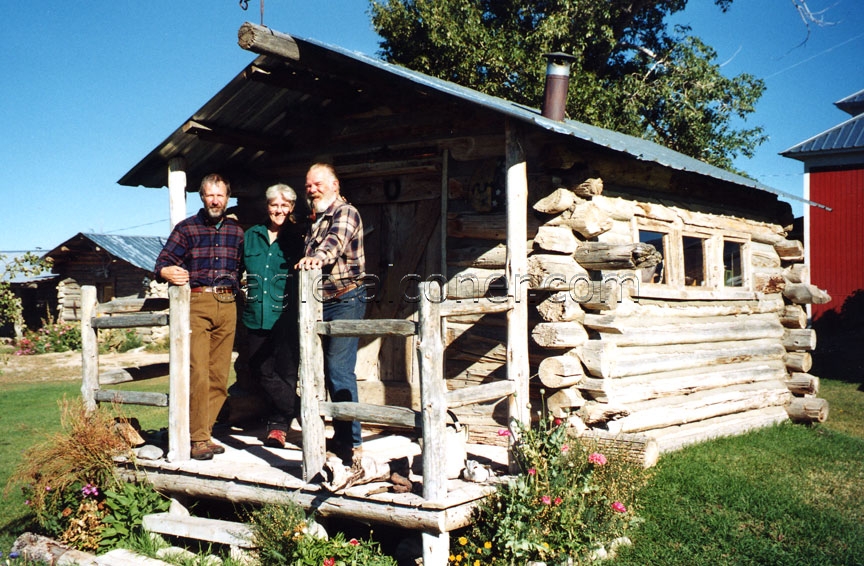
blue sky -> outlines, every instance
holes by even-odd
[[[0,133],[0,253],[16,250],[50,249],[81,231],[139,235],[168,235],[167,190],[122,187],[116,181],[197,110],[254,58],[236,45],[237,30],[244,21],[260,22],[259,1],[249,0],[247,12],[234,0],[118,0],[108,3],[77,0],[36,0],[5,4],[0,27],[5,46],[0,54]],[[797,195],[801,195],[803,165],[777,153],[846,119],[832,103],[864,88],[864,2],[860,0],[809,0],[812,10],[829,8],[824,17],[835,25],[814,29],[805,45],[806,29],[788,0],[736,0],[728,13],[722,15],[710,0],[690,0],[691,7],[674,21],[686,23],[715,50],[727,76],[747,72],[765,79],[768,89],[748,122],[764,126],[770,139],[752,160],[739,160],[735,165],[771,187]],[[366,0],[267,0],[264,24],[279,31],[375,55],[379,40],[370,25]]]

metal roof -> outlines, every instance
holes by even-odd
[[[864,113],[845,121],[780,153],[783,156],[804,161],[815,155],[854,153],[864,150]]]
[[[834,103],[837,107],[853,116],[857,116],[863,112],[864,112],[864,90],[861,90]]]
[[[713,166],[650,141],[571,120],[560,122],[542,117],[539,110],[521,105],[337,46],[291,36],[299,51],[296,61],[272,56],[259,56],[180,127],[121,178],[119,184],[131,186],[165,187],[167,182],[166,162],[174,156],[185,156],[191,178],[199,178],[218,167],[231,167],[249,172],[261,170],[268,161],[267,154],[304,151],[311,155],[332,152],[324,138],[316,148],[315,142],[323,138],[310,123],[318,119],[323,124],[333,110],[310,106],[310,97],[340,101],[347,105],[350,98],[365,95],[409,99],[417,112],[432,99],[464,103],[476,111],[516,119],[553,133],[626,155],[638,160],[811,204],[818,205],[756,181]],[[254,132],[259,138],[252,144],[235,143],[233,147],[220,146],[219,136],[209,127],[217,123],[222,130],[235,132],[235,142]],[[315,90],[311,90],[309,81],[304,82],[304,73],[315,75]],[[275,73],[290,69],[291,75],[277,79]],[[262,147],[262,139],[270,139],[267,147]],[[263,78],[272,75],[268,82]]]
[[[51,257],[61,251],[62,246],[80,238],[86,238],[115,257],[121,259],[134,266],[150,272],[154,270],[157,257],[166,242],[165,238],[153,236],[136,236],[105,234],[79,233],[43,256],[44,257]]]

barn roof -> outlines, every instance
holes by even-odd
[[[835,102],[835,106],[853,116],[857,116],[864,113],[864,88],[862,90],[844,98],[839,101]]]
[[[166,241],[164,238],[153,236],[138,236],[86,233],[79,233],[42,256],[51,257],[56,260],[74,246],[78,246],[86,240],[103,249],[111,255],[141,269],[153,272],[157,257]]]
[[[780,153],[783,156],[804,161],[815,155],[837,155],[847,153],[857,153],[864,149],[864,114],[861,114],[810,138]]]
[[[560,122],[542,117],[539,111],[359,53],[313,40],[290,37],[296,45],[296,57],[259,56],[118,181],[125,186],[166,187],[166,162],[177,155],[186,158],[189,191],[197,190],[192,181],[214,171],[242,171],[245,175],[264,176],[280,169],[280,163],[305,158],[305,164],[324,155],[354,155],[359,160],[373,160],[382,153],[399,151],[432,136],[433,127],[448,128],[451,136],[472,135],[478,130],[499,134],[501,129],[491,127],[490,116],[516,119],[555,134],[574,138],[588,147],[603,148],[634,159],[795,200],[801,198],[671,150],[653,142],[571,120]],[[385,105],[399,107],[399,113],[379,114]]]

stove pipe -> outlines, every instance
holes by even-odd
[[[571,62],[575,60],[574,56],[559,52],[544,54],[547,64],[543,106],[541,114],[545,117],[558,121],[563,121],[565,115],[566,103],[568,92]]]

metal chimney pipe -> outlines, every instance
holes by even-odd
[[[541,114],[545,117],[558,121],[563,121],[565,114],[571,64],[576,58],[569,54],[557,52],[542,55],[547,59],[547,64],[543,106]]]

